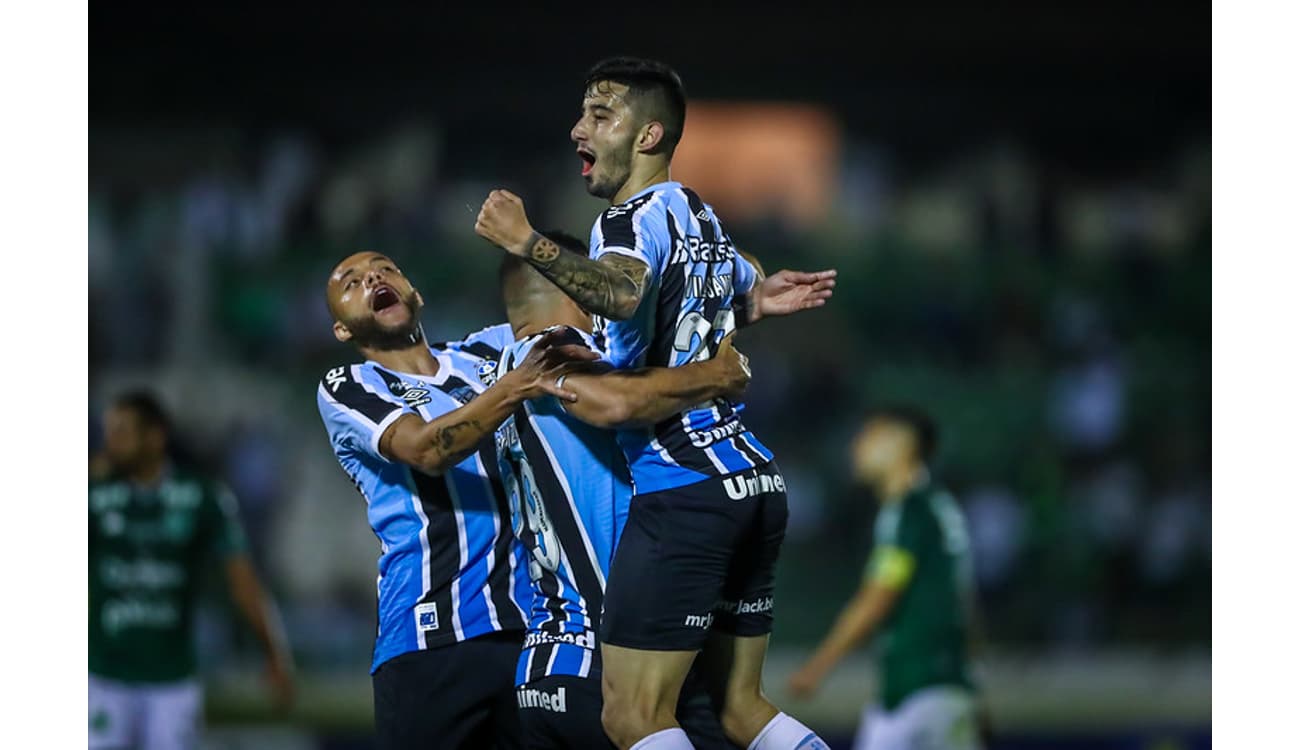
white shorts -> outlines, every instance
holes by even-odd
[[[953,686],[937,686],[920,690],[908,697],[891,712],[878,705],[871,706],[864,711],[854,744],[854,750],[979,750],[974,698],[968,690]]]
[[[198,682],[194,680],[155,684],[126,684],[90,674],[89,679],[89,750],[105,750],[135,747],[144,750],[192,750],[197,747],[202,707],[202,691]]]

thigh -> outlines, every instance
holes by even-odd
[[[569,748],[589,748],[593,750],[614,750],[615,745],[606,737],[601,721],[602,696],[599,679],[568,676],[553,676],[533,681],[517,688],[514,697],[523,738],[523,746],[529,750],[565,750]]]
[[[611,566],[600,627],[600,639],[603,644],[645,651],[695,651],[701,648],[714,621],[714,610],[721,596],[738,535],[735,514],[716,479],[686,487],[635,497]]]
[[[118,750],[134,745],[135,727],[135,714],[132,688],[109,680],[89,675],[89,749],[94,750]]]
[[[735,476],[733,482],[743,481],[755,491],[745,499],[737,502],[737,511],[747,511],[744,517],[741,540],[729,566],[721,600],[717,607],[714,629],[742,637],[765,635],[772,631],[774,608],[773,595],[776,563],[783,543],[788,519],[788,507],[784,481],[775,461],[764,466]]]
[[[149,686],[141,689],[141,741],[140,746],[142,750],[190,750],[198,747],[202,712],[202,691],[198,681],[185,681],[171,685]]]

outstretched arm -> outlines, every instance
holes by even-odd
[[[525,258],[544,275],[587,311],[614,320],[626,320],[635,313],[649,283],[650,269],[642,260],[610,252],[597,260],[569,252],[563,252],[557,244],[537,233],[528,221],[521,199],[508,191],[494,190],[488,197],[478,215],[475,227],[477,233],[512,254]]]
[[[651,426],[697,404],[721,397],[738,397],[748,385],[750,374],[747,358],[732,346],[732,335],[721,341],[717,354],[711,359],[672,368],[661,367],[600,372],[576,372],[564,377],[563,386],[579,395],[577,402],[565,406],[566,410],[583,421],[598,427],[609,429]]]
[[[765,275],[756,258],[741,252],[755,270],[754,284],[748,293],[738,296],[736,301],[738,326],[743,327],[754,323],[763,318],[786,315],[823,306],[832,295],[836,282],[837,271],[833,269],[813,272],[782,270],[770,276]]]

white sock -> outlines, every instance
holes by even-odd
[[[694,750],[693,746],[682,728],[676,727],[656,732],[643,738],[633,745],[629,750]]]
[[[749,746],[748,750],[829,750],[829,745],[806,726],[789,715],[780,712],[768,723]]]

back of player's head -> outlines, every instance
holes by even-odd
[[[542,301],[548,301],[555,295],[567,298],[562,291],[542,275],[531,263],[516,255],[505,253],[499,268],[499,281],[503,299],[508,314],[513,318],[516,312]],[[562,251],[584,256],[587,254],[587,245],[573,235],[557,230],[545,230],[539,234],[557,244]]]
[[[589,89],[595,84],[605,81],[628,86],[628,97],[632,107],[648,121],[657,120],[664,127],[663,150],[670,158],[682,136],[686,111],[686,94],[680,77],[669,65],[658,61],[634,57],[623,56],[604,59],[591,68],[586,77],[584,88]]]
[[[868,416],[867,422],[881,421],[904,427],[912,434],[916,450],[916,459],[927,465],[931,463],[937,452],[939,437],[938,428],[934,420],[923,409],[907,404],[894,404],[872,409]]]
[[[149,391],[141,389],[137,389],[122,393],[115,398],[112,403],[113,407],[131,412],[142,429],[154,429],[166,434],[170,428],[168,416],[159,399]]]

